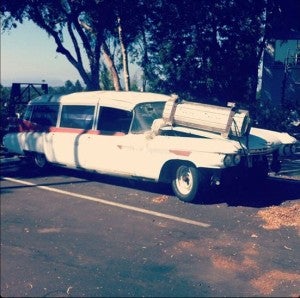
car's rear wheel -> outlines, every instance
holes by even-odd
[[[180,164],[176,169],[175,174],[172,180],[172,187],[173,191],[178,198],[182,201],[187,202],[192,202],[196,201],[200,186],[206,188],[205,181],[207,180],[204,173],[201,172],[196,168],[192,165],[188,164]]]
[[[48,166],[48,162],[45,155],[40,153],[35,153],[33,157],[33,161],[35,166],[39,169],[44,169]]]

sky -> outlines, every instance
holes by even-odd
[[[9,87],[13,82],[18,83],[42,83],[43,80],[51,86],[63,86],[68,79],[74,82],[78,80],[82,81],[77,71],[63,55],[56,52],[56,45],[54,39],[48,36],[46,32],[41,29],[37,26],[30,22],[27,22],[22,24],[18,24],[18,27],[7,32],[1,32],[1,64],[0,62],[1,68],[1,85]]]

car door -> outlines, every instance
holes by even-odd
[[[59,127],[52,128],[51,132],[47,136],[48,155],[51,156],[51,161],[71,167],[85,167],[85,162],[84,158],[86,153],[81,150],[82,145],[86,140],[87,136],[92,132],[92,128],[95,111],[95,105],[66,105],[61,107],[62,109]]]
[[[130,155],[131,151],[123,150],[132,146],[128,133],[132,118],[132,112],[120,109],[108,107],[100,107],[97,119],[98,119],[96,127],[95,133],[84,136],[84,143],[82,140],[79,152],[79,157],[83,162],[84,166],[89,169],[95,170],[101,172],[119,175],[126,175],[131,174],[129,165],[132,158]]]

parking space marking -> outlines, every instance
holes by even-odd
[[[171,220],[179,222],[206,228],[212,225],[205,223],[171,215],[154,211],[149,210],[142,208],[136,207],[115,202],[110,201],[103,199],[90,196],[86,195],[83,195],[67,191],[62,190],[55,188],[39,185],[30,182],[12,178],[8,177],[0,177],[4,180],[10,181],[12,182],[34,187],[56,193],[67,195],[73,197],[82,199],[96,202],[107,205],[138,212],[141,213],[154,216]]]

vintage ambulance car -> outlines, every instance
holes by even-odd
[[[43,95],[30,101],[24,114],[20,120],[18,131],[7,133],[2,140],[8,151],[32,159],[38,167],[43,168],[49,164],[113,175],[170,183],[175,194],[181,201],[192,202],[214,185],[218,185],[227,180],[245,179],[258,181],[268,176],[269,170],[279,171],[281,158],[295,153],[296,139],[287,134],[251,127],[248,111],[239,110],[233,105],[222,107],[181,101],[175,96],[151,93],[131,92],[96,91],[94,92],[83,92],[60,96],[56,95]]]

